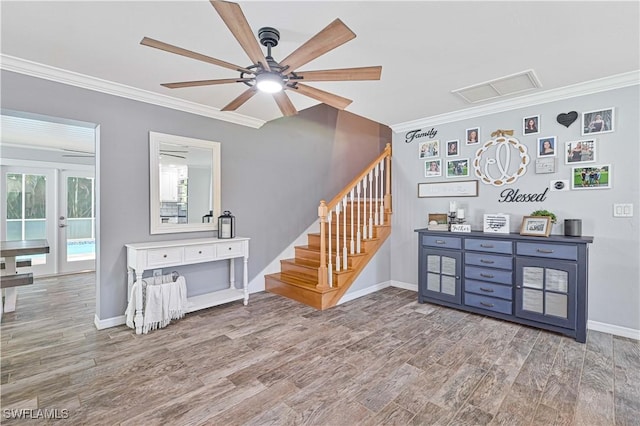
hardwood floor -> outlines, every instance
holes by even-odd
[[[238,302],[190,314],[164,329],[140,336],[124,326],[99,331],[94,328],[94,276],[86,274],[36,280],[35,285],[19,288],[17,312],[4,315],[1,327],[1,422],[8,424],[23,423],[24,416],[39,417],[38,424],[48,415],[68,418],[47,422],[100,425],[174,425],[197,424],[228,425],[526,425],[638,425],[640,417],[640,342],[590,330],[586,345],[555,334],[427,304],[417,304],[416,293],[392,287],[322,312],[270,293],[253,294],[247,307]],[[23,419],[9,418],[22,409]]]

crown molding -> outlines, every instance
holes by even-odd
[[[231,112],[223,112],[216,108],[148,91],[74,72],[0,53],[0,69],[18,73],[103,93],[172,109],[207,117],[257,129],[264,125],[266,121]]]
[[[586,82],[518,97],[485,105],[460,110],[415,120],[404,122],[389,126],[396,134],[428,126],[433,126],[512,110],[556,101],[601,92],[640,84],[640,69],[630,72],[611,76]]]

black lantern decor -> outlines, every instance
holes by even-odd
[[[223,239],[235,238],[235,216],[232,215],[230,211],[224,211],[222,215],[218,217],[218,238]]]

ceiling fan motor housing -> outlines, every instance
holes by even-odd
[[[280,34],[278,30],[274,28],[270,27],[261,27],[258,32],[259,39],[261,44],[266,47],[273,47],[277,46],[280,38]]]

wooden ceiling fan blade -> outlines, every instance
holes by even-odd
[[[340,19],[336,19],[326,27],[302,45],[283,60],[279,64],[284,67],[289,67],[284,73],[289,73],[303,65],[356,37],[356,36]]]
[[[210,0],[210,2],[253,63],[262,65],[265,70],[270,71],[270,67],[260,46],[248,23],[248,22],[239,5],[231,2],[215,0]]]
[[[303,84],[297,83],[294,87],[288,86],[287,89],[296,91],[298,93],[310,97],[335,108],[343,111],[348,105],[352,103],[352,100],[340,96]]]
[[[292,116],[298,113],[296,109],[291,101],[284,91],[280,91],[273,94],[274,99],[275,99],[277,104],[281,111],[284,116]]]
[[[144,37],[140,43],[140,44],[183,56],[194,59],[240,72],[249,73],[253,74],[255,71],[211,57],[185,49],[146,37]]]
[[[220,110],[223,111],[234,111],[236,110],[252,97],[254,96],[257,91],[255,87],[250,87],[227,105]]]
[[[241,82],[246,82],[254,80],[253,78],[237,78],[235,79],[223,79],[207,80],[193,81],[170,83],[165,83],[161,84],[162,86],[173,89],[178,88],[191,87],[202,86],[223,84]]]
[[[382,67],[380,66],[373,66],[369,67],[364,67],[324,70],[296,72],[296,76],[301,77],[301,81],[348,81],[371,80],[380,80]]]

